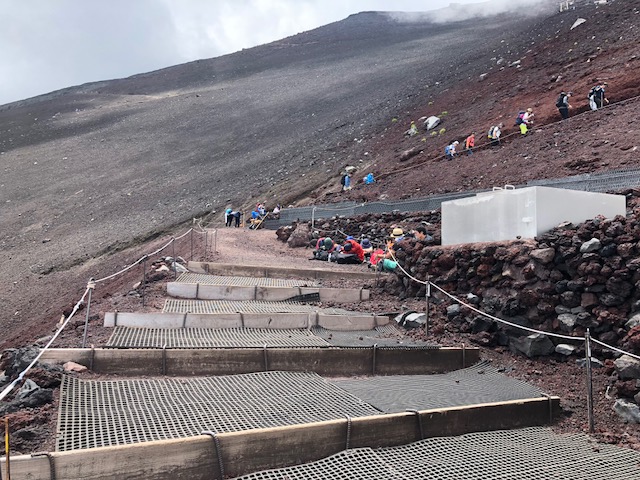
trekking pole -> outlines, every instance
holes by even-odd
[[[90,313],[91,303],[92,290],[95,289],[96,284],[93,278],[90,279],[87,285],[88,292],[87,309],[85,319],[84,330],[83,335],[82,348],[85,348],[88,330],[88,325]]]

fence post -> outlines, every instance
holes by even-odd
[[[83,335],[82,348],[85,348],[88,330],[88,325],[90,313],[91,303],[92,292],[95,288],[96,284],[93,278],[90,278],[87,285],[88,293],[87,309],[85,319],[84,330]]]
[[[213,255],[214,257],[217,251],[217,229],[214,229],[214,233],[213,231],[214,237],[214,244],[213,251]]]
[[[142,304],[143,308],[145,306],[146,276],[146,264],[147,256],[146,254],[143,258],[143,271],[142,292]]]
[[[316,206],[314,206],[312,207],[312,211],[311,228],[314,229],[315,227],[315,216]]]
[[[5,450],[6,458],[5,456],[6,476],[7,480],[10,480],[11,475],[10,474],[10,448],[9,425],[9,419],[7,415],[5,418]]]
[[[430,304],[431,288],[431,284],[429,280],[429,277],[427,276],[426,286],[425,297],[426,295],[426,300],[425,331],[425,335],[429,336],[429,320],[430,320],[429,316]]]
[[[207,257],[208,239],[208,231],[205,227],[204,232],[205,236],[204,249],[204,260],[205,262],[207,261]]]
[[[193,252],[194,246],[194,240],[193,238],[194,232],[193,228],[191,228],[190,233],[190,238],[191,252],[190,256],[191,260],[194,260],[194,250]]]
[[[172,237],[171,243],[172,245],[172,253],[173,263],[174,279],[178,278],[177,277],[177,266],[176,264],[177,260],[175,254],[175,237]]]
[[[590,333],[588,328],[585,337],[585,354],[586,358],[587,386],[587,400],[589,431],[592,435],[594,432],[593,404],[593,388],[592,379],[591,356]]]

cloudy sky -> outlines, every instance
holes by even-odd
[[[426,11],[448,6],[449,0],[157,0],[0,0],[0,105],[82,83],[124,77],[194,60],[214,57],[272,41],[342,19],[361,11]],[[460,4],[476,3],[480,0],[453,0]]]

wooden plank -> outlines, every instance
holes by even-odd
[[[315,268],[275,267],[268,267],[252,265],[242,265],[206,262],[202,262],[188,261],[188,270],[194,273],[221,275],[276,278],[303,278],[337,280],[343,279],[364,280],[375,280],[377,275],[373,272],[360,266],[352,266],[346,267],[342,270]]]

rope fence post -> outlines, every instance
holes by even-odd
[[[96,283],[94,279],[91,277],[87,284],[88,295],[87,306],[87,310],[86,312],[84,328],[82,344],[82,348],[86,348],[86,343],[88,330],[88,326],[90,313],[91,303],[92,290],[95,290]]]
[[[214,229],[213,236],[214,234],[214,241],[213,256],[215,256],[217,252],[217,229]]]
[[[175,254],[175,237],[172,237],[171,243],[172,247],[173,268],[174,278],[175,280],[177,277],[177,266],[176,264],[177,260]]]
[[[424,329],[425,335],[429,336],[429,323],[430,317],[429,319],[430,311],[429,313],[430,307],[431,285],[428,275],[427,277],[425,289],[426,304],[425,317],[425,325]]]
[[[587,397],[587,410],[589,427],[589,431],[592,435],[594,432],[593,403],[593,388],[592,377],[591,356],[591,352],[590,331],[588,328],[585,337],[585,347],[586,367],[586,371],[587,379],[586,377]]]
[[[204,246],[204,260],[205,262],[207,261],[207,257],[208,239],[208,231],[205,227],[204,232],[205,237]]]
[[[312,209],[311,227],[313,230],[315,227],[315,216],[316,206],[313,206]]]
[[[6,476],[6,480],[10,480],[11,476],[10,471],[10,447],[9,424],[9,418],[5,416],[5,450],[6,458],[5,456]]]
[[[146,254],[143,258],[142,266],[143,270],[142,291],[142,305],[144,308],[145,304],[146,282],[146,264],[147,256]]]
[[[190,258],[192,260],[194,260],[194,237],[193,239],[194,232],[193,228],[191,228],[190,235],[190,245],[191,249]]]

